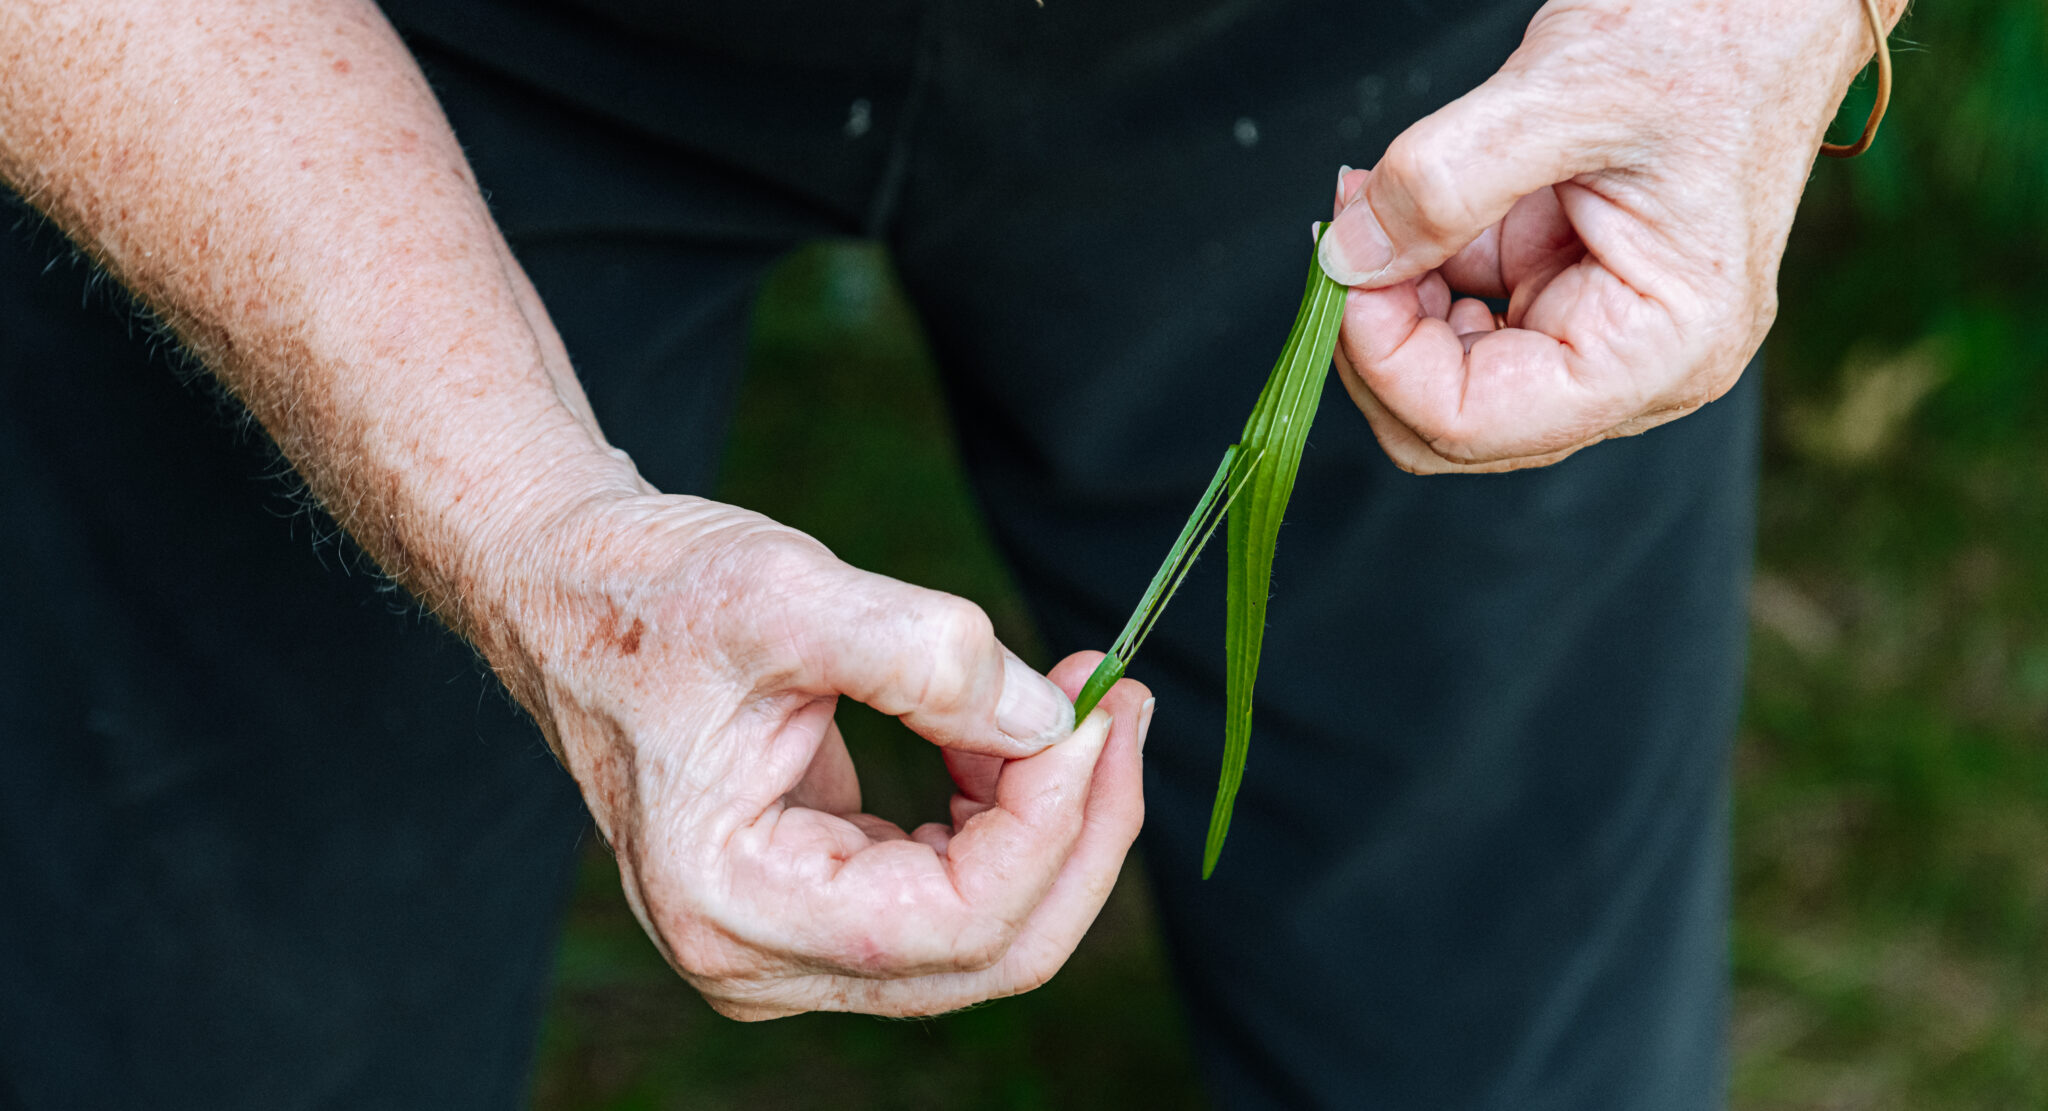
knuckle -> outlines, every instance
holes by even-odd
[[[922,673],[916,683],[918,703],[924,711],[942,713],[965,709],[976,693],[977,663],[995,641],[992,622],[979,606],[955,595],[933,595],[919,617]]]
[[[798,534],[764,533],[748,551],[749,570],[755,586],[760,590],[784,597],[802,597],[819,571],[821,550],[813,541]]]
[[[963,653],[978,650],[986,646],[993,638],[992,621],[978,605],[956,595],[939,595],[929,611],[937,644],[940,648]]]
[[[1439,145],[1430,142],[1428,131],[1415,131],[1396,139],[1386,153],[1381,167],[1403,199],[1413,231],[1432,241],[1441,241],[1461,233],[1473,224],[1476,217],[1463,189],[1460,176],[1440,152]]]

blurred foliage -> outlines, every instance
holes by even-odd
[[[1876,148],[1861,160],[1817,165],[1786,260],[1766,386],[1770,399],[1749,705],[1737,760],[1735,1105],[1748,1110],[2048,1108],[2048,439],[2048,7],[2037,0],[1944,0],[1915,10],[1896,35],[1897,96]],[[565,940],[535,1096],[542,1108],[1193,1106],[1200,1101],[1139,875],[1125,883],[1069,968],[1040,993],[918,1023],[817,1015],[748,1028],[718,1020],[663,968],[619,899],[608,859],[593,852]],[[990,609],[1007,640],[1029,645],[1028,626],[954,467],[928,358],[880,253],[840,243],[800,253],[765,292],[725,495],[813,531],[851,562],[966,595]],[[867,714],[845,722],[877,810],[909,821],[940,813],[945,786],[928,749]],[[1870,105],[1868,76],[1846,102],[1834,134],[1852,134]]]
[[[2048,6],[2033,2],[1950,0],[1918,6],[1894,36],[1898,90],[1878,145],[1863,159],[1817,166],[1781,277],[1782,314],[1769,346],[1769,412],[1749,704],[1738,764],[1735,1089],[1740,1108],[2048,1108],[2048,471],[2048,36]],[[1850,134],[1870,104],[1868,76],[1844,106],[1835,134]]]
[[[2048,364],[2048,328],[2041,328],[2044,250],[2048,245],[2048,42],[2048,6],[2026,0],[1946,0],[1916,7],[1893,36],[1897,87],[1879,142],[1866,156],[1846,162],[1821,160],[1811,182],[1783,272],[1780,325],[1772,337],[1773,383],[1795,396],[1829,389],[1845,352],[1871,346],[1894,350],[1933,338],[1947,351],[1950,376],[1927,414],[1925,429],[1948,441],[2011,441],[2040,428],[2048,384],[2038,372]],[[1868,111],[1875,83],[1866,73],[1843,106],[1833,134],[1852,135]]]

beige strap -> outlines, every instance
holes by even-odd
[[[1877,46],[1876,57],[1878,81],[1875,101],[1858,140],[1850,145],[1823,143],[1820,149],[1821,154],[1837,158],[1850,158],[1864,153],[1871,145],[1888,106],[1892,85],[1892,67],[1883,20],[1875,0],[1862,0]]]

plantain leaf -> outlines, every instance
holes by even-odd
[[[1212,874],[1227,833],[1248,750],[1254,686],[1263,636],[1270,575],[1280,523],[1295,482],[1307,433],[1315,414],[1336,341],[1346,288],[1326,276],[1312,253],[1307,284],[1293,328],[1246,425],[1241,442],[1228,448],[1209,484],[1117,640],[1086,681],[1074,703],[1077,727],[1119,679],[1226,513],[1229,520],[1229,562],[1225,648],[1227,663],[1225,753],[1204,853],[1203,878]]]
[[[1157,571],[1121,633],[1074,699],[1076,728],[1122,676],[1167,603],[1183,581],[1233,500],[1244,488],[1257,457],[1243,452],[1237,444],[1227,449],[1215,473],[1168,554]]]
[[[1253,695],[1263,637],[1271,574],[1279,527],[1296,479],[1306,436],[1315,414],[1341,322],[1346,287],[1326,277],[1312,253],[1306,286],[1293,328],[1246,425],[1239,447],[1254,461],[1240,501],[1229,514],[1225,645],[1227,666],[1225,751],[1204,852],[1203,877],[1211,876],[1223,847],[1248,754],[1253,708]]]
[[[1075,728],[1079,726],[1099,703],[1111,687],[1125,675],[1128,664],[1117,652],[1112,650],[1099,661],[1097,668],[1093,670],[1074,702]]]

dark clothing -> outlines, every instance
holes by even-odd
[[[1337,164],[1368,163],[1402,127],[1488,76],[1516,42],[1536,3],[957,3],[672,5],[651,0],[416,0],[387,7],[421,55],[510,239],[561,329],[607,431],[663,490],[703,493],[713,473],[755,281],[789,247],[821,235],[869,234],[887,242],[938,351],[973,484],[1054,650],[1106,645],[1255,397],[1293,313],[1313,219],[1327,218]],[[1134,669],[1160,696],[1148,759],[1146,849],[1203,1068],[1224,1107],[1706,1109],[1720,1103],[1727,901],[1726,756],[1739,690],[1757,424],[1754,376],[1726,399],[1678,423],[1513,476],[1414,479],[1392,468],[1334,382],[1307,454],[1277,561],[1254,747],[1229,846],[1213,881],[1196,880],[1221,730],[1220,558],[1203,563]],[[518,1101],[580,813],[570,784],[461,646],[312,538],[323,525],[282,505],[270,452],[228,432],[203,391],[179,386],[134,328],[82,298],[77,267],[44,268],[57,245],[16,234],[0,252],[0,440],[11,543],[0,579],[0,720],[9,765],[0,793],[0,1099],[32,1107],[502,1107]]]

